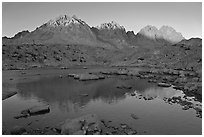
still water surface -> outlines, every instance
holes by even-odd
[[[158,87],[154,84],[150,84],[145,80],[129,77],[122,76],[118,77],[105,78],[104,80],[81,82],[72,78],[65,77],[63,78],[56,77],[46,78],[39,78],[38,80],[24,83],[19,83],[16,87],[20,92],[16,95],[3,101],[3,122],[8,129],[9,129],[16,125],[29,127],[34,129],[39,128],[43,128],[47,126],[53,126],[68,118],[73,118],[92,113],[97,114],[100,119],[110,120],[115,124],[125,123],[135,129],[142,134],[146,132],[145,134],[201,134],[202,128],[202,119],[197,117],[196,116],[196,111],[191,108],[188,110],[182,110],[182,106],[178,104],[168,104],[162,99],[166,98],[170,98],[174,96],[182,96],[184,95],[182,91],[174,90],[172,87],[168,88],[164,88]],[[37,105],[41,105],[44,104],[50,104],[50,113],[26,118],[15,119],[12,117],[19,115],[21,111],[30,107]],[[115,87],[122,84],[132,85],[132,89],[120,89]],[[137,115],[138,119],[132,119],[131,114]],[[152,100],[146,100],[142,97],[152,98]],[[136,96],[131,96],[132,91],[136,93]],[[88,94],[88,96],[81,96],[81,94]],[[201,102],[193,102],[199,104]]]

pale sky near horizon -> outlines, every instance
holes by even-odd
[[[190,2],[180,3],[176,2],[172,3],[164,2],[165,3],[157,2],[144,2],[146,3],[138,2],[131,3],[129,2],[125,3],[123,2],[111,3],[107,2],[101,3],[98,2],[94,3],[87,2],[85,3],[79,2],[75,3],[71,2],[61,2],[57,3],[53,2],[47,3],[41,3],[37,2],[35,3],[27,2],[29,3],[15,2],[2,2],[2,36],[12,37],[17,33],[21,31],[26,30],[32,31],[43,24],[52,19],[60,15],[68,14],[69,16],[75,15],[79,18],[86,22],[89,26],[95,26],[112,21],[115,21],[126,28],[127,31],[132,30],[136,34],[139,30],[147,25],[151,25],[155,26],[159,29],[163,25],[167,25],[173,27],[176,31],[181,32],[183,36],[187,39],[193,37],[197,37],[202,38],[202,2]]]

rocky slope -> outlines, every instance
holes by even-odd
[[[152,48],[154,49],[149,50],[145,50],[142,48],[136,50],[133,54],[128,56],[126,61],[121,60],[114,64],[124,64],[128,65],[145,64],[152,66],[166,68],[180,69],[189,70],[200,71],[201,73],[202,65],[202,39],[197,38],[193,38],[188,40],[183,40],[180,42],[176,44],[172,45],[165,45]]]

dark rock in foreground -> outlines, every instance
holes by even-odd
[[[21,114],[17,116],[13,117],[16,119],[22,118],[26,118],[30,116],[39,115],[45,114],[50,112],[50,109],[48,105],[45,105],[41,106],[35,106],[25,110],[21,111]]]

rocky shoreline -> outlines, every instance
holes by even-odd
[[[18,126],[13,127],[10,132],[11,135],[50,135],[48,134],[57,135],[120,135],[129,135],[144,134],[147,132],[145,131],[138,131],[136,130],[124,123],[122,123],[117,126],[111,123],[113,122],[109,120],[109,121],[102,119],[98,119],[97,115],[93,114],[88,114],[80,117],[78,117],[74,119],[67,119],[64,121],[59,123],[55,126],[51,127],[46,127],[42,129],[34,129],[30,130],[29,128]],[[8,134],[8,132],[3,126],[3,134]]]

